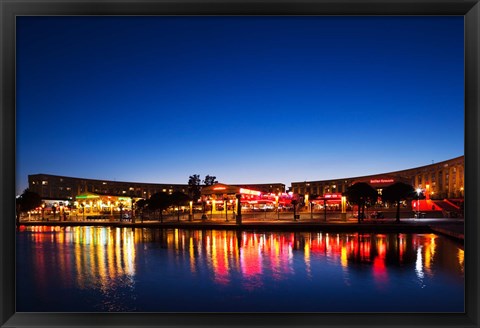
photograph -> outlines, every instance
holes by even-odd
[[[86,0],[4,0],[0,6],[1,143],[0,298],[0,327],[298,327],[478,327],[478,279],[480,178],[479,163],[480,6],[478,0],[360,1],[345,0],[277,1],[105,0],[97,3]]]
[[[15,162],[15,307],[17,312],[142,313],[465,313],[465,93],[465,18],[460,15],[441,16],[53,16],[16,16],[15,47]]]

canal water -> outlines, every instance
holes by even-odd
[[[297,232],[293,233],[204,230],[159,229],[96,227],[22,227],[17,233],[16,266],[17,312],[45,311],[50,312],[123,312],[127,311],[142,312],[464,312],[464,247],[453,240],[434,234],[402,234]]]

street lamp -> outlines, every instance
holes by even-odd
[[[224,199],[225,215],[225,221],[228,222],[228,211],[227,206],[228,204],[227,203],[228,199],[225,195]]]
[[[311,213],[310,217],[312,221],[313,219],[313,215],[314,203],[312,201],[308,204],[310,204],[310,215]]]
[[[417,197],[417,217],[418,219],[420,214],[419,211],[419,200],[420,194],[422,190],[419,188],[416,189]]]
[[[120,202],[119,206],[120,210],[120,215],[119,222],[122,222],[123,220],[123,209],[124,205],[123,202]]]
[[[279,195],[277,195],[276,194],[275,199],[277,214],[277,220],[279,220]]]
[[[189,202],[189,211],[190,209],[189,217],[189,221],[192,221],[193,219],[193,202],[191,199]]]

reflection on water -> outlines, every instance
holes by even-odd
[[[403,234],[327,233],[316,232],[296,233],[263,233],[233,231],[161,229],[139,229],[96,227],[22,227],[18,235],[17,273],[20,288],[18,306],[27,310],[44,309],[21,293],[32,293],[32,288],[48,310],[62,310],[65,305],[62,294],[70,292],[84,299],[81,307],[93,311],[160,311],[164,309],[180,311],[195,309],[194,305],[183,301],[182,306],[161,302],[161,298],[173,300],[176,296],[165,292],[175,286],[180,293],[203,294],[207,288],[213,310],[216,302],[222,302],[226,310],[235,311],[236,307],[228,301],[235,300],[246,311],[287,311],[289,303],[275,298],[288,292],[293,297],[311,297],[308,292],[331,293],[330,301],[335,301],[336,297],[360,297],[375,300],[379,295],[412,292],[404,297],[423,295],[422,288],[433,294],[441,293],[442,283],[453,283],[463,303],[464,251],[460,246],[434,234]],[[291,310],[314,309],[321,311],[327,300],[323,300],[315,307],[309,303],[304,307],[296,307]],[[344,303],[332,309],[340,311],[355,311]],[[455,305],[453,310],[464,309],[462,303]],[[372,304],[370,310],[375,312],[377,304]],[[268,300],[268,305],[258,301],[262,299]],[[227,291],[233,299],[228,300]]]

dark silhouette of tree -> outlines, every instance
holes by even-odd
[[[148,208],[154,211],[159,211],[159,218],[161,222],[162,224],[163,222],[163,211],[168,208],[171,204],[171,200],[169,195],[167,193],[163,192],[159,192],[154,194],[148,199]]]
[[[188,182],[188,190],[189,196],[193,201],[197,201],[200,198],[201,194],[201,185],[200,187],[201,181],[200,176],[197,174],[193,174],[195,175],[190,176]]]
[[[217,181],[215,176],[206,175],[204,180],[203,181],[204,185],[206,186],[210,186],[215,184],[219,182]]]
[[[352,204],[358,205],[358,224],[365,216],[365,204],[372,204],[376,203],[378,196],[376,189],[375,189],[367,183],[360,182],[349,186],[344,194],[347,198],[348,201]]]
[[[397,207],[396,216],[396,222],[400,222],[400,205],[401,201],[413,198],[416,194],[413,186],[400,182],[398,182],[386,187],[382,189],[382,201],[387,202],[395,203]]]
[[[182,192],[178,191],[175,192],[174,192],[170,195],[171,203],[172,204],[178,207],[177,215],[177,221],[180,221],[180,206],[187,205],[190,199],[187,195]]]
[[[36,193],[31,191],[28,188],[24,190],[24,192],[17,198],[16,199],[16,217],[17,225],[19,222],[21,213],[30,211],[42,205],[42,200],[40,196]]]
[[[143,222],[143,211],[144,209],[147,205],[147,201],[144,199],[139,199],[136,203],[135,201],[135,206],[140,212],[140,216],[142,224]]]

